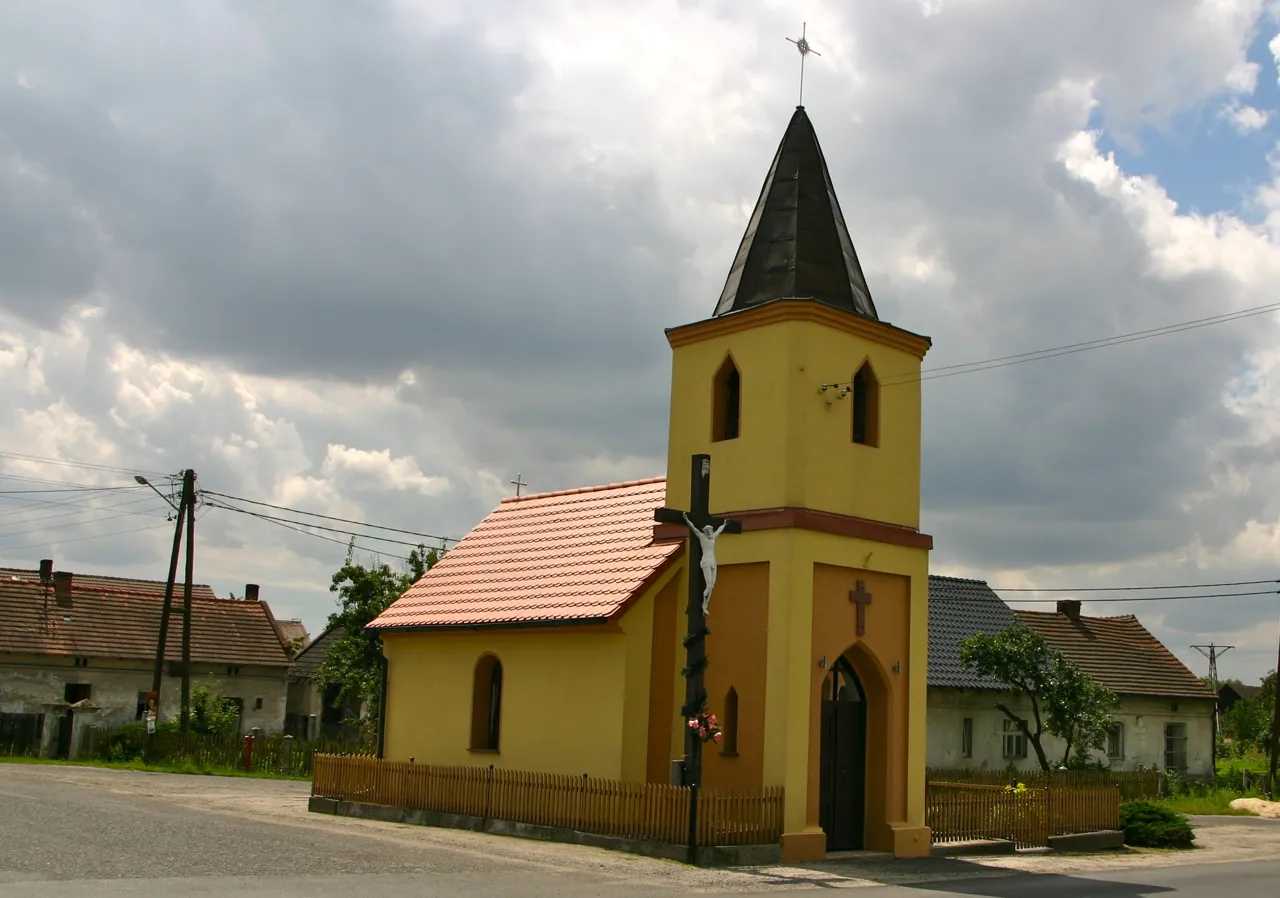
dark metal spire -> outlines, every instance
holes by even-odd
[[[878,316],[840,209],[816,134],[803,106],[797,107],[778,149],[714,313],[713,318],[782,298],[808,298],[877,320]]]

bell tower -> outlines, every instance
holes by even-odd
[[[803,107],[797,107],[782,138],[711,318],[666,331],[673,353],[667,486],[670,498],[690,495],[690,456],[711,455],[710,513],[739,520],[743,532],[723,538],[716,551],[721,567],[706,638],[708,691],[714,707],[742,724],[732,752],[705,755],[707,788],[783,786],[785,798],[782,850],[785,861],[813,860],[830,852],[866,847],[909,857],[929,854],[930,836],[924,821],[929,536],[919,529],[921,434],[920,370],[931,341],[881,320],[845,222],[813,127]],[[686,539],[684,528],[658,523],[655,540]]]
[[[931,341],[880,320],[838,203],[816,133],[803,107],[797,107],[772,163],[712,318],[666,331],[673,355],[668,478],[675,495],[687,493],[688,459],[694,453],[713,452],[716,467],[712,503],[720,511],[803,508],[914,529],[919,525],[920,443],[920,365]]]

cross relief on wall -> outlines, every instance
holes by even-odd
[[[872,595],[866,591],[865,581],[858,580],[856,584],[856,588],[849,593],[849,600],[856,605],[856,631],[859,636],[865,635],[866,629],[866,613],[867,607],[872,601]]]

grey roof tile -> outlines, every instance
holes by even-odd
[[[977,676],[960,663],[960,641],[979,632],[994,635],[1016,621],[1014,612],[982,581],[931,575],[929,579],[929,646],[928,685],[932,687],[987,689],[1004,689],[994,678]]]

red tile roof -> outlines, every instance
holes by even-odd
[[[1081,617],[1073,619],[1062,613],[1016,610],[1018,619],[1045,638],[1047,642],[1091,676],[1117,693],[1126,695],[1212,698],[1216,695],[1209,689],[1132,615],[1117,617]]]
[[[507,499],[370,625],[374,629],[416,628],[598,620],[619,614],[629,599],[659,575],[682,552],[682,543],[653,543],[653,511],[665,503],[665,478],[649,479]]]
[[[163,601],[165,582],[72,574],[71,606],[59,604],[52,585],[42,585],[38,571],[0,568],[0,653],[12,653],[130,659],[154,659]],[[219,599],[209,586],[192,584],[191,660],[206,663],[288,667],[288,661],[266,602]],[[180,582],[175,590],[165,653],[167,660],[181,660],[182,586]]]

